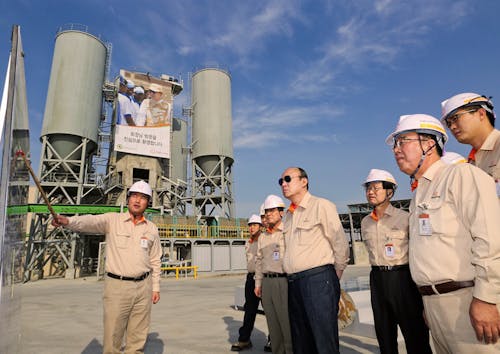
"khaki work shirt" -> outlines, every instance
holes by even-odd
[[[256,259],[255,287],[261,287],[262,285],[263,273],[285,273],[283,267],[283,258],[285,246],[283,232],[283,223],[281,222],[271,234],[267,230],[258,238],[258,249]]]
[[[106,240],[106,258],[105,271],[114,274],[129,277],[137,277],[142,275],[147,272],[152,272],[152,287],[153,291],[160,291],[161,248],[158,230],[155,224],[147,220],[142,221],[134,225],[130,213],[109,213],[98,215],[92,215],[74,216],[69,218],[69,223],[66,227],[74,231],[98,234],[105,234]]]
[[[260,234],[257,240],[253,239],[248,239],[245,245],[245,249],[247,262],[247,267],[248,273],[255,273],[256,269],[255,262],[256,264],[256,260],[258,245],[258,240],[263,236],[261,235]]]
[[[347,265],[349,258],[349,246],[335,205],[331,202],[325,199],[312,196],[308,191],[293,212],[287,211],[284,218],[284,227],[285,253],[283,263],[286,273],[292,274],[324,265],[333,264],[337,270],[344,270]]]
[[[497,194],[500,198],[500,130],[494,129],[489,135],[479,150],[475,154],[475,161],[471,162],[473,164],[492,176],[496,183]]]
[[[489,175],[469,164],[447,165],[440,160],[431,165],[419,180],[418,188],[410,206],[410,268],[413,279],[418,286],[431,285],[451,281],[475,281],[473,296],[489,303],[500,303],[500,205],[496,196],[494,183]]]
[[[370,264],[376,266],[391,266],[408,264],[408,226],[409,228],[408,212],[394,207],[389,203],[383,215],[378,216],[378,221],[374,220],[370,214],[362,218],[361,227],[362,238],[366,245],[368,251]]]

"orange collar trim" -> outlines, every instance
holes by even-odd
[[[468,162],[471,163],[476,161],[475,159],[475,155],[477,151],[475,148],[472,148],[468,156]]]
[[[414,180],[411,184],[411,191],[413,192],[418,186],[418,180]]]
[[[145,218],[143,214],[140,219],[135,219],[133,215],[131,213],[130,216],[131,214],[131,219],[134,225],[136,225],[141,222],[144,222],[145,220]]]
[[[370,216],[374,221],[378,221],[379,219],[375,209],[373,209],[370,215]]]
[[[290,213],[294,213],[294,212],[297,207],[297,205],[293,203],[291,203],[288,209],[288,210]]]

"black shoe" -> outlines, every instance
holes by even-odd
[[[252,347],[252,344],[250,340],[248,341],[239,341],[231,346],[231,351],[240,351],[244,350],[249,349]]]
[[[264,351],[267,352],[272,352],[271,341],[269,338],[265,346],[264,347]]]

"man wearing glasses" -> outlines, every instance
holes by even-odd
[[[338,320],[338,306],[340,295],[340,279],[349,259],[349,249],[347,240],[335,205],[326,199],[315,197],[308,192],[308,175],[301,167],[290,167],[285,170],[279,180],[283,196],[292,202],[284,217],[285,254],[283,262],[284,270],[288,275],[289,311],[294,354],[339,353]]]
[[[493,177],[496,183],[497,194],[500,198],[500,131],[494,128],[495,116],[493,104],[491,98],[473,93],[461,93],[450,98],[442,102],[442,121],[450,130],[457,140],[461,143],[471,145],[472,148],[469,155],[469,162],[480,168]]]
[[[385,141],[392,147],[395,159],[401,171],[411,176],[414,180],[415,193],[410,205],[409,228],[409,261],[411,274],[422,296],[426,317],[437,353],[498,353],[500,349],[499,335],[500,331],[500,217],[500,205],[496,196],[494,182],[485,172],[469,164],[447,164],[440,159],[447,137],[444,127],[436,118],[423,114],[401,116],[397,126]]]
[[[366,199],[373,209],[371,213],[363,218],[361,225],[361,233],[367,248],[372,269],[370,273],[370,285],[371,301],[374,318],[375,330],[381,353],[398,353],[397,326],[401,328],[405,341],[407,353],[421,354],[432,353],[429,342],[429,331],[424,321],[422,299],[415,284],[411,278],[408,260],[408,213],[403,210],[393,207],[390,202],[397,187],[396,181],[390,173],[384,170],[372,169],[369,173],[363,185],[366,191]]]
[[[98,215],[87,215],[68,217],[59,214],[51,223],[56,227],[63,226],[71,231],[106,235],[106,274],[103,294],[104,316],[103,354],[121,353],[124,336],[126,336],[126,344],[124,349],[126,353],[143,353],[149,329],[152,304],[156,304],[160,299],[160,282],[161,248],[158,230],[155,224],[145,219],[144,213],[152,197],[152,188],[144,181],[140,181],[133,184],[129,190],[127,204],[128,212],[122,213],[109,213]]]

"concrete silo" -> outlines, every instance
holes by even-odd
[[[59,204],[69,204],[94,203],[99,196],[97,191],[89,192],[94,186],[90,175],[94,172],[91,161],[98,145],[99,131],[102,116],[103,98],[103,87],[106,69],[109,58],[108,45],[97,37],[87,32],[86,27],[70,25],[60,29],[56,36],[55,45],[41,136],[42,148],[40,164],[40,179],[48,194],[54,196]],[[81,200],[84,194],[88,200]]]
[[[192,77],[192,100],[191,104],[192,112],[192,182],[192,204],[195,209],[196,215],[232,217],[233,209],[231,168],[234,161],[232,139],[231,86],[231,79],[229,73],[220,69],[208,68],[195,72]]]

